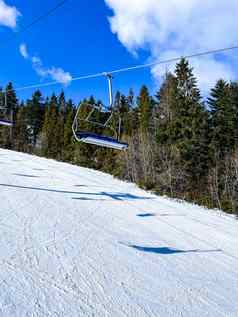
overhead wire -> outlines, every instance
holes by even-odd
[[[179,56],[172,58],[159,61],[150,63],[127,67],[119,69],[115,69],[110,71],[99,72],[94,74],[84,75],[77,77],[73,77],[70,82],[88,79],[103,77],[108,74],[114,74],[131,71],[147,68],[163,64],[167,64],[179,61],[182,57],[186,59],[190,59],[203,56],[216,54],[225,52],[238,49],[238,46],[231,46],[233,47],[228,47],[224,48],[209,50],[192,54],[191,55]],[[49,86],[58,85],[63,85],[63,84],[57,81],[52,81],[50,82],[33,84],[16,88],[13,90],[17,91],[21,91],[29,89],[37,88],[41,88]]]
[[[148,68],[159,65],[164,64],[166,64],[178,61],[183,57],[187,59],[209,55],[219,53],[226,52],[226,51],[238,49],[238,46],[233,46],[231,47],[211,50],[193,54],[189,55],[181,56],[156,62],[144,64],[118,69],[113,70],[105,72],[101,72],[93,74],[80,76],[78,77],[74,77],[70,80],[72,81],[76,81],[80,80],[96,78],[105,76],[107,74],[113,74],[130,71],[146,68]],[[26,86],[19,87],[14,89],[16,91],[20,91],[28,89],[36,88],[40,88],[55,85],[61,85],[63,84],[57,81],[52,81],[47,83],[39,84],[33,84]]]
[[[169,59],[156,62],[149,63],[147,64],[143,64],[135,66],[125,68],[114,70],[107,73],[114,74],[112,73],[117,73],[129,71],[140,69],[147,68],[162,64],[166,64],[179,61],[182,57],[186,59],[189,59],[202,56],[211,55],[228,51],[238,49],[238,46],[231,46],[233,47],[228,47],[224,48],[209,50],[202,52],[196,53],[189,55],[182,56],[171,58]]]
[[[31,22],[27,25],[20,29],[21,30],[17,33],[22,33],[26,31],[33,26],[39,22],[53,14],[53,13],[61,7],[67,2],[70,0],[63,0],[59,2],[58,2],[55,6],[51,8],[43,14],[36,18]]]
[[[61,7],[67,2],[70,0],[61,0],[61,1],[57,3],[54,7],[51,8],[47,11],[41,15],[35,18],[28,24],[24,26],[20,27],[20,28],[17,32],[13,33],[13,34],[8,40],[4,42],[4,46],[6,44],[14,38],[19,35],[25,32],[31,28],[33,26],[41,21],[45,19],[51,15],[57,10]],[[2,44],[1,46],[3,46]]]

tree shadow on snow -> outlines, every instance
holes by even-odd
[[[88,197],[73,197],[72,199],[84,198],[89,200],[92,197],[99,200],[105,200],[105,196],[107,198],[112,198],[110,199],[120,201],[131,200],[135,200],[154,199],[149,197],[138,196],[131,194],[127,193],[115,192],[107,192],[101,191],[103,192],[83,192],[69,191],[65,190],[51,189],[40,187],[36,187],[24,186],[8,184],[0,184],[0,186],[5,187],[17,189],[30,190],[35,190],[39,191],[55,193],[66,194],[71,194],[85,196],[90,196]],[[26,175],[22,175],[18,174],[18,176],[30,177],[34,177],[36,176]]]
[[[39,178],[39,176],[35,175],[22,174],[18,173],[13,173],[15,174],[11,174],[13,175],[21,177],[35,178]]]
[[[71,198],[74,200],[85,201],[109,201],[106,199],[97,199],[93,198],[81,197],[75,197]]]
[[[188,215],[186,214],[176,214],[168,213],[160,214],[159,212],[158,216],[161,217],[183,217]]]

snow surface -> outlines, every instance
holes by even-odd
[[[144,316],[161,317],[178,316],[189,317],[194,316],[201,317],[238,316],[238,221],[234,218],[185,203],[181,203],[153,195],[139,189],[134,185],[119,181],[107,174],[63,163],[0,149],[0,316]]]

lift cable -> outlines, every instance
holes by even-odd
[[[194,58],[199,57],[216,54],[225,52],[238,49],[238,46],[231,46],[233,47],[229,47],[223,48],[210,50],[196,53],[189,55],[181,56],[150,63],[144,64],[118,69],[113,70],[105,72],[101,72],[93,74],[80,76],[78,77],[73,77],[70,82],[89,79],[101,77],[105,77],[106,74],[114,74],[131,71],[147,68],[163,64],[167,64],[180,61],[182,57],[186,59],[190,59]],[[50,82],[42,83],[19,87],[14,89],[16,91],[21,91],[34,88],[39,88],[56,85],[61,85],[63,84],[57,81],[52,81]]]
[[[59,2],[55,5],[55,6],[51,8],[47,11],[41,15],[35,18],[28,24],[24,26],[24,25],[16,32],[6,41],[5,41],[3,45],[0,46],[3,46],[9,42],[14,38],[19,35],[27,31],[36,24],[43,20],[47,18],[51,15],[55,13],[54,12],[64,5],[65,3],[69,1],[70,0],[63,0]]]

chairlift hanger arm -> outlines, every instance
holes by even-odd
[[[108,82],[109,92],[109,108],[112,108],[113,106],[113,101],[114,103],[113,96],[113,92],[112,81],[113,77],[110,73],[104,72],[106,73],[102,73],[107,77]]]

